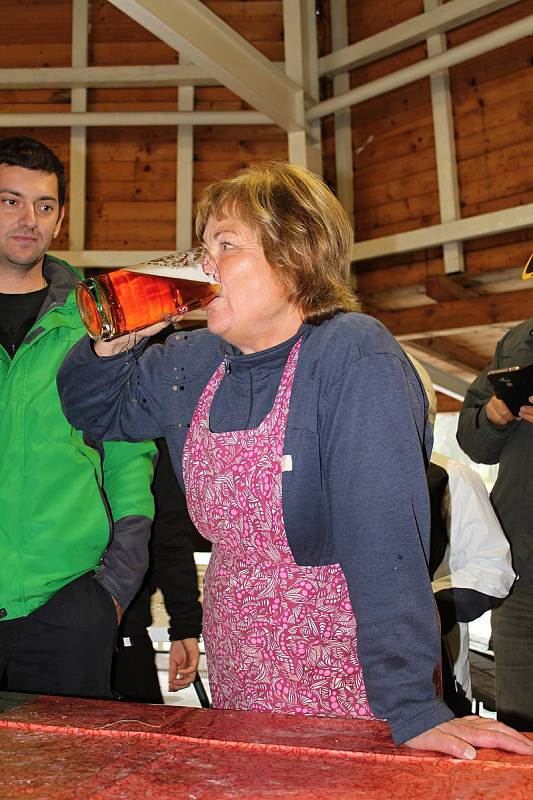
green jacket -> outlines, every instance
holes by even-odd
[[[43,273],[51,286],[35,323],[12,359],[0,346],[0,618],[5,619],[23,617],[45,604],[59,589],[90,570],[97,570],[97,580],[125,607],[135,594],[147,567],[147,544],[153,512],[153,500],[150,488],[156,449],[152,442],[89,444],[83,433],[70,426],[62,412],[56,385],[57,371],[68,351],[85,333],[78,313],[73,290],[79,278],[70,265],[46,255]]]

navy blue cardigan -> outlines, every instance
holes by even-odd
[[[427,565],[430,525],[426,467],[431,441],[424,390],[413,367],[398,344],[380,323],[364,314],[340,314],[317,326],[304,324],[294,338],[268,350],[244,355],[206,330],[172,334],[163,345],[154,345],[143,353],[143,343],[130,352],[107,358],[97,358],[87,337],[73,348],[58,373],[64,410],[71,423],[101,438],[134,441],[165,435],[178,479],[183,484],[181,458],[183,446],[200,393],[218,365],[225,359],[227,370],[211,406],[210,425],[215,432],[256,427],[271,407],[288,354],[298,336],[304,336],[294,380],[283,453],[292,457],[292,470],[283,472],[283,511],[288,540],[296,563],[311,566],[339,563],[344,571],[357,620],[359,654],[370,705],[376,716],[387,719],[396,743],[402,742],[454,716],[435,693],[432,677],[441,655],[436,616]]]

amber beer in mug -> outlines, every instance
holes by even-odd
[[[217,295],[220,289],[202,270],[202,266],[209,258],[207,251],[202,247],[178,253],[81,281],[76,288],[76,299],[82,320],[90,336],[97,341],[106,341],[205,306]]]

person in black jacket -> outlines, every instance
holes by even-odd
[[[433,450],[427,472],[431,509],[431,529],[429,569],[441,627],[443,698],[458,718],[472,713],[472,689],[469,662],[469,646],[468,623],[478,618],[487,611],[498,607],[504,602],[515,580],[509,544],[491,505],[489,496],[479,475],[466,465],[449,458]],[[423,366],[414,358],[410,357],[418,372],[428,396],[429,406],[428,419],[434,429],[437,409],[437,399],[431,378]]]
[[[157,587],[162,590],[166,610],[170,618],[169,637],[171,641],[169,664],[169,690],[175,691],[191,684],[195,678],[199,659],[198,639],[202,624],[202,609],[199,599],[198,583],[191,542],[194,530],[188,514],[184,496],[176,480],[166,443],[158,439],[159,460],[155,471],[153,487],[156,510],[150,545],[150,565],[141,588],[122,619],[114,661],[112,683],[115,693],[122,699],[139,702],[163,703],[156,667],[154,648],[147,629],[152,623],[150,604],[151,596]]]
[[[487,374],[494,369],[528,366],[533,363],[533,316],[509,330],[497,345],[493,361],[478,376],[467,391],[458,421],[457,440],[463,451],[476,463],[499,464],[497,478],[491,493],[491,501],[510,543],[514,568],[519,577],[508,598],[491,616],[493,646],[495,655],[496,699],[497,719],[526,732],[533,729],[533,439],[533,389],[528,402],[520,408],[516,416],[496,394]],[[529,277],[525,269],[523,277]]]

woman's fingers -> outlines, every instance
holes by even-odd
[[[456,758],[472,760],[476,758],[476,750],[461,738],[447,732],[440,730],[440,726],[431,729],[409,740],[405,744],[409,747],[419,750],[434,750]]]
[[[458,758],[471,759],[476,757],[476,748],[494,748],[525,755],[533,756],[533,741],[517,731],[502,723],[492,719],[471,716],[450,720],[417,736],[405,743],[415,749],[430,749],[439,751]]]
[[[488,718],[474,716],[451,720],[438,728],[446,726],[453,727],[454,734],[459,736],[477,747],[484,747],[497,748],[517,753],[533,755],[533,741],[521,733],[499,721]]]

